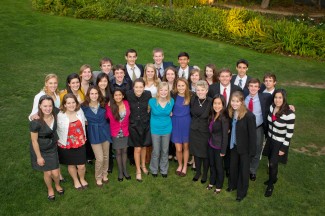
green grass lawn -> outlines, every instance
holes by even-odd
[[[279,85],[293,81],[307,82],[311,84],[323,84],[325,79],[325,63],[283,56],[259,53],[247,49],[175,32],[139,25],[108,21],[80,20],[43,14],[33,11],[29,0],[2,0],[0,11],[0,66],[1,70],[0,101],[1,119],[0,124],[1,156],[0,215],[146,215],[277,215],[324,215],[325,194],[325,157],[316,155],[324,149],[325,90],[294,86],[285,86],[289,93],[289,103],[296,105],[296,128],[291,147],[299,151],[307,149],[308,153],[300,153],[291,149],[288,165],[279,167],[279,180],[275,187],[274,195],[270,198],[264,198],[264,181],[267,177],[266,172],[266,159],[262,160],[258,173],[257,181],[250,184],[248,197],[241,203],[235,202],[235,193],[222,192],[218,197],[205,190],[206,185],[191,182],[194,172],[190,171],[184,179],[173,175],[177,163],[171,162],[168,179],[159,178],[154,179],[150,176],[143,176],[144,181],[140,184],[135,181],[135,168],[129,167],[133,178],[129,181],[117,182],[116,166],[108,185],[103,189],[96,188],[94,178],[94,166],[88,166],[87,177],[91,187],[86,191],[75,191],[68,175],[66,167],[62,168],[64,176],[70,180],[63,185],[67,193],[51,204],[46,198],[46,189],[40,172],[33,171],[30,165],[29,146],[29,134],[27,117],[31,110],[34,95],[42,88],[45,74],[52,72],[60,76],[60,89],[64,87],[65,78],[69,73],[78,71],[81,65],[87,63],[98,69],[99,59],[104,56],[110,56],[115,63],[124,63],[124,54],[127,48],[135,48],[138,52],[138,63],[152,63],[151,52],[154,47],[162,47],[165,51],[165,60],[177,62],[177,54],[181,51],[187,51],[190,55],[192,64],[202,67],[207,63],[214,63],[219,67],[229,67],[234,71],[236,61],[240,58],[246,58],[250,61],[249,74],[261,78],[265,71],[272,71],[277,74]]]

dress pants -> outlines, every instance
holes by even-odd
[[[271,186],[277,181],[278,167],[280,157],[279,155],[279,151],[281,147],[282,143],[274,140],[270,138],[271,139],[270,146],[270,150],[268,158],[269,160],[269,181],[268,185]]]
[[[254,157],[252,159],[250,163],[250,173],[252,174],[256,174],[259,165],[260,159],[262,152],[263,146],[264,134],[264,130],[262,126],[261,126],[257,128],[256,127],[256,132],[257,136],[256,141],[256,153]]]
[[[220,156],[221,150],[219,149],[215,149],[209,146],[208,147],[208,156],[210,168],[210,184],[212,185],[216,185],[217,190],[218,189],[222,189],[224,180],[223,160],[223,157]]]
[[[160,167],[160,173],[163,174],[167,174],[168,172],[169,163],[168,158],[169,144],[170,138],[170,134],[162,135],[160,135],[152,134],[152,146],[153,150],[152,151],[150,165],[149,167],[152,174],[158,174],[158,170]]]

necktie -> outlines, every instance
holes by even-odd
[[[249,102],[248,104],[248,108],[252,113],[253,111],[253,98],[251,97]]]
[[[242,79],[240,79],[239,82],[238,86],[241,88],[242,88]]]
[[[162,76],[160,72],[160,69],[162,68],[157,68],[157,73],[158,77],[162,80]]]
[[[131,68],[132,72],[132,80],[133,82],[136,78],[135,72],[135,68]]]
[[[183,69],[182,73],[182,77],[186,78],[185,75],[185,71]]]
[[[226,88],[224,88],[223,95],[225,99],[226,103],[227,104],[228,104],[227,101],[227,95]]]
[[[234,118],[233,117],[232,124],[231,136],[230,145],[230,149],[233,149],[234,147],[235,144],[236,146],[236,124],[237,120]]]

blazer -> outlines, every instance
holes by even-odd
[[[140,77],[143,77],[144,75],[144,69],[143,65],[139,64],[137,64],[135,65],[139,68],[141,73],[140,72]],[[123,79],[127,79],[126,78],[130,80],[131,80],[132,83],[132,79],[129,75],[127,68],[127,64],[125,64],[125,78]]]
[[[188,65],[189,69],[188,79],[190,79],[190,73],[193,68],[193,66],[189,66]],[[178,76],[178,72],[180,68],[180,66],[177,66],[176,69],[176,73]]]
[[[221,93],[220,92],[220,83],[215,83],[209,86],[208,96],[212,98],[217,94],[223,94]],[[230,94],[231,94],[236,91],[241,91],[242,93],[242,89],[239,87],[233,84],[231,84],[230,90]]]
[[[230,127],[229,122],[230,124],[228,117],[227,119],[224,115],[220,117],[215,121],[213,120],[212,124],[210,128],[211,137],[211,143],[210,145],[216,146],[220,148],[221,148],[221,152],[222,154],[226,154],[228,143],[228,132]]]
[[[175,66],[173,64],[173,62],[162,62],[163,68],[165,72],[166,68],[170,67],[174,67],[175,68]],[[162,81],[162,76],[159,75],[161,74],[157,74],[157,75]]]
[[[199,106],[195,103],[194,102],[199,99],[198,98],[196,95],[192,95],[190,103],[191,117],[192,117],[191,121],[191,125],[190,128],[194,130],[199,130],[197,131],[209,133],[208,123],[208,119],[212,104],[212,100],[210,97],[206,97],[206,101],[205,102],[207,105],[206,109],[203,112],[200,116],[195,116],[194,113],[194,109],[197,109],[198,107]]]
[[[240,154],[247,154],[251,157],[255,156],[256,152],[256,124],[255,115],[248,110],[247,111],[247,112],[243,118],[237,121],[236,126],[236,140],[237,152]]]
[[[267,135],[268,127],[268,121],[267,119],[270,107],[272,103],[272,99],[269,98],[272,98],[272,95],[267,93],[258,93],[258,95],[261,107],[263,119],[263,127],[265,135]]]
[[[122,122],[119,122],[121,121],[115,119],[111,110],[110,106],[106,105],[106,118],[110,120],[111,135],[116,138],[121,128],[123,132],[124,137],[129,136],[129,132],[128,128],[129,124],[130,108],[128,101],[124,100],[123,101],[126,111],[126,115]]]
[[[247,77],[247,78],[244,88],[242,89],[244,96],[245,97],[249,95],[248,85],[247,85],[250,80],[252,77],[248,76]],[[237,75],[236,73],[234,76],[233,74],[231,81],[230,80],[231,84],[235,85],[234,83],[236,79]]]
[[[59,140],[58,140],[60,144],[66,146],[67,144],[67,137],[69,129],[69,119],[67,115],[61,111],[57,116],[57,133],[59,137]],[[86,136],[85,123],[86,119],[82,110],[83,109],[79,109],[77,112],[77,118],[81,121],[84,133]]]

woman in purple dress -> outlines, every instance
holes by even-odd
[[[189,135],[191,118],[190,113],[190,102],[191,94],[189,90],[189,84],[185,78],[179,78],[176,83],[176,87],[172,93],[172,97],[174,98],[175,104],[173,109],[172,122],[172,131],[171,142],[175,143],[176,151],[176,155],[178,163],[178,167],[176,171],[176,175],[178,175],[182,177],[186,176],[187,170],[187,164],[189,157]]]

